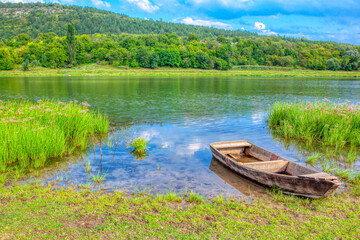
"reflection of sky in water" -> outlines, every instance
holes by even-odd
[[[213,142],[236,140],[247,140],[289,159],[304,164],[304,156],[293,148],[285,149],[282,144],[274,140],[268,131],[265,120],[267,106],[276,101],[293,101],[294,97],[309,100],[327,98],[334,101],[338,98],[360,101],[360,82],[352,80],[320,79],[263,79],[227,77],[175,78],[102,78],[0,78],[0,98],[18,98],[35,100],[41,98],[55,97],[62,101],[73,99],[89,102],[93,107],[110,116],[115,126],[118,143],[118,148],[102,146],[103,158],[97,146],[95,154],[91,146],[85,157],[70,162],[59,170],[45,169],[44,178],[48,180],[63,179],[62,185],[70,179],[72,184],[85,184],[92,181],[83,162],[90,161],[91,165],[90,174],[95,175],[101,172],[106,175],[106,180],[101,186],[107,189],[124,188],[132,191],[135,187],[149,189],[154,192],[181,191],[188,189],[207,195],[217,194],[236,195],[238,191],[209,169],[212,156],[208,145]],[[140,136],[149,140],[148,156],[141,160],[135,158],[126,147],[131,140]]]

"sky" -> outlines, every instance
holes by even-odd
[[[40,0],[42,2],[55,2],[69,5],[88,6],[123,14],[133,17],[145,19],[161,20],[169,22],[208,26],[219,28],[234,30],[244,30],[257,33],[264,35],[276,35],[292,37],[303,37],[313,40],[326,40],[360,45],[360,0]],[[38,0],[0,0],[0,2],[38,2]]]

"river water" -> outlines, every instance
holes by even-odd
[[[259,188],[245,180],[238,179],[220,165],[213,161],[209,146],[211,142],[238,140],[246,140],[289,159],[305,165],[305,153],[294,146],[284,147],[282,142],[274,138],[267,128],[266,117],[269,106],[277,101],[294,101],[295,98],[305,100],[314,101],[327,98],[335,102],[348,100],[355,103],[360,101],[360,80],[331,78],[327,79],[281,78],[207,77],[82,77],[0,78],[0,100],[28,99],[34,101],[41,99],[53,98],[63,101],[75,100],[88,102],[92,109],[96,109],[109,116],[115,135],[111,132],[108,140],[101,148],[90,143],[88,151],[76,156],[54,161],[43,169],[30,175],[30,179],[36,177],[45,182],[56,181],[61,185],[84,185],[109,189],[124,189],[129,191],[166,192],[180,192],[192,190],[205,195],[236,195],[247,194],[248,190]],[[149,140],[148,156],[141,158],[134,156],[128,146],[135,137],[144,137]],[[98,186],[94,182],[94,176],[105,175],[105,181]],[[87,164],[91,165],[90,172],[86,172]],[[320,170],[319,166],[308,166]],[[359,161],[353,167],[359,167]]]

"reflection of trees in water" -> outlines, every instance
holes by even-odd
[[[323,79],[321,83],[306,84],[307,80],[281,79],[266,79],[268,80],[249,78],[208,76],[204,77],[185,77],[178,77],[72,77],[65,80],[60,77],[39,79],[25,78],[7,78],[2,80],[0,95],[3,91],[18,92],[22,97],[34,100],[47,97],[56,98],[63,101],[68,100],[74,100],[87,101],[95,108],[108,115],[114,124],[122,124],[134,121],[140,121],[144,124],[183,120],[184,118],[215,117],[221,117],[230,113],[241,115],[245,113],[264,111],[267,104],[277,100],[282,100],[296,96],[301,96],[301,93],[307,93],[307,97],[316,97],[325,90],[327,94],[337,96],[339,91],[339,86],[328,87]]]

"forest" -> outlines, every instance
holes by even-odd
[[[118,66],[149,68],[166,67],[228,70],[237,65],[259,65],[304,68],[318,70],[342,70],[349,71],[358,70],[360,66],[360,46],[330,42],[319,42],[302,39],[293,39],[276,36],[261,36],[248,32],[227,30],[129,18],[127,16],[90,8],[64,6],[56,4],[18,4],[0,3],[0,32],[2,33],[0,41],[0,70],[11,70],[21,65],[24,71],[35,66],[51,68],[61,68],[90,63],[108,64]],[[97,24],[100,20],[104,24]],[[169,31],[164,34],[160,31]]]

